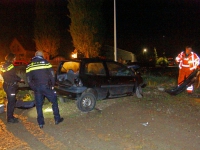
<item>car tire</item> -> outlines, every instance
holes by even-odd
[[[141,86],[137,86],[135,91],[137,98],[142,98],[143,96],[142,87]]]
[[[87,112],[91,111],[95,108],[96,102],[96,96],[95,98],[94,94],[90,93],[83,93],[77,100],[76,104],[77,104],[78,109],[82,111],[83,112]]]

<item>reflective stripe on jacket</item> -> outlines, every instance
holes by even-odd
[[[5,64],[3,65],[1,70],[3,79],[5,83],[9,83],[12,84],[16,82],[18,82],[22,79],[16,75],[16,72],[14,66],[11,62],[5,62]]]
[[[192,52],[187,56],[186,55],[184,52],[182,52],[176,57],[176,61],[179,62],[179,67],[181,70],[184,66],[184,68],[188,68],[188,69],[192,70],[196,69],[199,64],[199,58],[196,53]]]
[[[26,71],[27,81],[30,87],[33,88],[37,85],[42,84],[48,84],[50,83],[53,87],[55,84],[55,77],[53,69],[51,64],[46,60],[42,57],[41,56],[37,56],[33,58],[31,63],[28,65],[27,66]]]
[[[43,61],[39,62],[32,62],[31,65],[30,63],[26,69],[26,73],[36,70],[43,69],[47,69],[52,68],[52,65],[49,63],[44,62],[46,61]]]
[[[14,65],[12,63],[7,66],[3,66],[1,70],[2,72],[6,72],[9,71],[14,68]]]

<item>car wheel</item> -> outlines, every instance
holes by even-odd
[[[96,102],[96,96],[95,98],[94,94],[90,93],[83,93],[77,100],[77,105],[78,109],[82,111],[83,112],[87,112],[91,111],[95,108]]]
[[[142,98],[143,96],[142,87],[141,86],[137,86],[136,91],[135,90],[137,98]]]

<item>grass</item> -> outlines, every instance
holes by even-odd
[[[143,76],[144,82],[148,85],[146,86],[153,87],[167,87],[165,88],[175,87],[177,84],[177,79],[171,77],[165,76],[157,76],[149,75],[145,75]]]
[[[141,101],[141,105],[142,105],[146,108],[150,108],[150,109],[154,108],[157,111],[163,111],[167,113],[171,113],[174,111],[178,111],[185,108],[189,111],[194,110],[194,109],[198,111],[200,110],[200,100],[197,95],[200,95],[200,89],[196,89],[194,85],[194,91],[192,96],[188,96],[187,92],[183,92],[175,96],[172,96],[163,91],[159,91],[161,90],[157,89],[161,87],[165,89],[172,89],[177,86],[177,82],[178,76],[176,68],[171,68],[173,69],[167,71],[164,69],[162,69],[158,71],[157,70],[143,74],[143,76],[142,76],[144,80],[147,85],[148,86],[143,89],[144,95],[144,96]]]

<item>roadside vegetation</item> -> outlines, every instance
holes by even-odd
[[[200,111],[200,99],[199,97],[200,93],[200,89],[196,89],[195,83],[194,86],[194,91],[192,95],[188,95],[187,92],[183,92],[175,96],[170,95],[164,91],[166,90],[175,88],[177,85],[177,78],[178,76],[177,71],[171,71],[165,72],[165,68],[161,71],[157,71],[156,74],[152,72],[150,73],[146,72],[143,76],[144,79],[148,86],[143,89],[144,96],[140,102],[140,104],[144,107],[155,111],[159,111],[163,113],[172,114],[176,114],[181,113],[183,118],[192,115],[190,114],[194,115]]]

